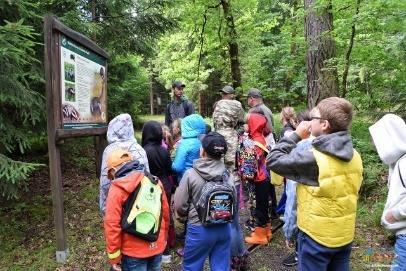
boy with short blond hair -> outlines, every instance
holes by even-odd
[[[297,223],[299,230],[298,242],[299,270],[306,271],[321,270],[349,270],[349,262],[351,247],[355,232],[355,223],[358,195],[362,180],[363,171],[361,158],[357,151],[353,149],[351,138],[348,130],[352,119],[352,106],[345,98],[331,97],[321,101],[311,112],[311,121],[301,122],[294,133],[288,137],[284,137],[271,151],[267,158],[267,167],[276,173],[297,182]],[[311,133],[314,137],[311,149],[298,152],[291,152],[300,140],[308,138]]]

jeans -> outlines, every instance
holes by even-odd
[[[396,256],[392,263],[391,271],[397,271],[406,270],[406,235],[401,234],[396,236],[395,251]]]
[[[163,255],[159,254],[157,255],[152,257],[146,258],[137,258],[131,257],[124,255],[123,256],[121,265],[122,271],[160,271],[161,269],[161,262],[162,256]]]
[[[304,232],[300,231],[298,238],[298,270],[301,271],[350,271],[349,265],[351,249],[352,249],[352,243],[341,247],[336,248],[332,248],[326,247],[316,242]]]
[[[210,267],[210,271],[226,271],[230,270],[230,224],[225,224],[208,227],[205,227],[201,225],[188,224],[186,233],[186,237],[184,250],[183,271],[198,271],[203,270],[204,263],[206,258],[209,257]]]
[[[243,235],[240,224],[239,223],[239,205],[240,197],[242,197],[241,193],[240,192],[240,186],[242,185],[236,185],[235,188],[237,192],[237,205],[236,203],[237,208],[235,210],[235,215],[233,221],[231,225],[231,257],[244,255],[243,254],[246,252],[244,244]]]

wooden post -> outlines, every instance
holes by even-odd
[[[61,60],[57,49],[58,47],[59,39],[58,35],[53,35],[53,18],[46,16],[44,25],[45,57],[45,67],[46,89],[47,99],[46,103],[48,112],[47,117],[48,148],[49,156],[49,166],[53,205],[54,221],[56,232],[56,260],[60,263],[65,263],[68,256],[68,250],[66,240],[66,234],[64,224],[63,188],[62,181],[60,158],[60,152],[56,138],[56,130],[59,124],[60,110],[60,102],[56,94],[59,89],[60,80],[57,69],[52,69],[51,59],[56,59]]]
[[[46,16],[44,20],[44,44],[46,91],[48,145],[49,159],[49,166],[55,228],[56,234],[56,260],[60,263],[65,263],[68,256],[68,251],[64,220],[63,191],[59,145],[65,138],[91,136],[96,136],[95,142],[97,175],[100,176],[102,154],[106,143],[105,136],[107,129],[107,119],[96,123],[85,123],[85,127],[81,128],[79,123],[72,123],[79,126],[73,128],[64,126],[62,116],[62,80],[61,69],[61,47],[69,37],[71,43],[77,43],[76,47],[83,47],[86,52],[93,52],[93,55],[98,55],[106,59],[103,66],[106,83],[107,83],[107,64],[108,54],[89,39],[81,34],[72,30],[61,23],[55,18],[51,16]],[[106,111],[107,113],[107,101],[105,101]]]

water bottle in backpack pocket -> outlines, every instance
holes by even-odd
[[[162,215],[162,197],[163,191],[159,183],[159,179],[145,171],[145,175],[140,182],[134,191],[130,194],[123,207],[121,222],[122,230],[141,239],[151,242],[154,242],[158,240],[160,230]]]

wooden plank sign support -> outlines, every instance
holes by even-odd
[[[53,205],[54,220],[56,232],[56,261],[62,263],[66,262],[68,255],[64,217],[63,192],[60,155],[59,147],[64,139],[74,137],[95,136],[96,167],[98,176],[100,176],[101,156],[106,143],[105,136],[107,129],[107,64],[108,54],[88,38],[64,25],[54,17],[47,15],[44,19],[45,66],[48,143],[50,176]]]

